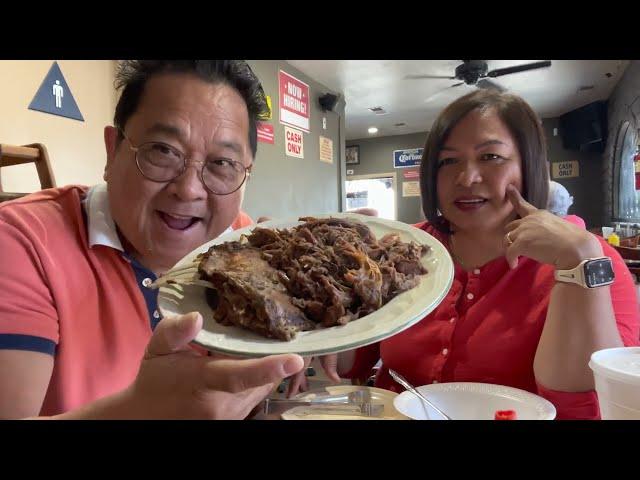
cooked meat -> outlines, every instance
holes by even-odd
[[[244,248],[237,241],[214,246],[200,264],[200,271],[216,288],[206,297],[214,309],[214,319],[224,325],[235,325],[247,328],[266,337],[287,340],[293,339],[298,331],[314,329],[316,325],[309,320],[301,310],[292,303],[292,299],[279,279],[279,272],[262,259],[260,250],[253,248]]]
[[[367,226],[357,221],[334,218],[320,219],[305,217],[299,220],[306,222],[290,229],[275,230],[257,227],[240,242],[229,242],[213,247],[204,255],[199,268],[202,277],[214,284],[217,292],[217,307],[213,316],[221,323],[239,325],[266,336],[288,340],[294,337],[297,332],[312,329],[317,324],[323,327],[342,325],[373,312],[400,293],[418,285],[421,275],[427,273],[420,261],[430,247],[401,241],[398,234],[388,234],[378,241]]]

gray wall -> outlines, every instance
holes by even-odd
[[[548,141],[548,160],[553,163],[558,162],[579,161],[579,177],[558,179],[551,177],[551,179],[563,185],[574,198],[574,202],[569,210],[569,214],[579,215],[584,221],[589,229],[600,225],[603,200],[602,181],[602,154],[563,149],[561,135],[554,136],[553,129],[558,127],[559,120],[555,118],[543,119],[543,127]]]
[[[255,219],[262,215],[274,218],[286,218],[304,215],[342,211],[342,201],[341,180],[344,176],[344,166],[340,159],[344,157],[344,136],[340,137],[339,124],[344,132],[344,101],[339,102],[333,112],[323,112],[318,104],[318,97],[330,90],[306,76],[285,62],[281,61],[249,60],[249,64],[261,81],[266,94],[271,96],[272,106],[272,119],[267,122],[274,126],[274,145],[258,142],[258,149],[251,179],[248,184],[242,209]],[[285,156],[284,124],[279,123],[279,103],[278,74],[280,69],[308,84],[310,88],[310,133],[303,133],[304,159]],[[334,159],[333,165],[319,161],[319,135],[333,139]],[[322,129],[322,116],[327,118],[327,129]]]
[[[609,98],[608,107],[608,137],[602,169],[603,184],[601,188],[603,192],[602,216],[603,224],[610,224],[613,214],[613,202],[618,200],[615,196],[616,188],[614,184],[615,173],[620,166],[616,164],[615,149],[619,128],[625,121],[629,121],[636,133],[640,127],[640,61],[632,60],[620,81]]]
[[[348,165],[346,169],[352,169],[355,176],[373,174],[396,172],[396,197],[398,216],[399,221],[413,224],[422,221],[424,217],[421,206],[420,197],[402,197],[403,171],[414,169],[394,168],[393,163],[393,151],[402,149],[423,148],[427,137],[427,132],[404,135],[367,138],[347,141],[346,146],[359,145],[360,149],[360,165]]]

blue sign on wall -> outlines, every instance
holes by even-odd
[[[69,87],[57,63],[58,62],[54,62],[47,75],[29,106],[29,109],[52,114],[83,121],[85,121],[77,105]]]
[[[418,166],[420,165],[423,153],[423,148],[415,148],[411,149],[396,150],[393,152],[394,162],[394,168],[405,168]]]

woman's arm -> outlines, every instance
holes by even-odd
[[[549,389],[570,392],[594,390],[593,375],[588,365],[591,354],[600,349],[624,346],[617,328],[611,297],[611,287],[607,286],[593,289],[587,289],[577,285],[557,282],[552,291],[546,319],[534,360],[534,372],[537,381]]]
[[[630,301],[637,311],[637,302],[630,275],[623,265],[615,267],[616,279],[614,285],[595,288],[585,288],[578,285],[558,282],[552,289],[546,319],[534,360],[534,372],[537,382],[548,389],[569,392],[589,391],[594,389],[593,375],[588,365],[591,354],[601,349],[623,346],[612,302],[612,291]],[[521,219],[507,225],[508,234],[505,238],[506,256],[511,267],[517,266],[517,256],[522,255],[553,266],[557,269],[573,269],[583,260],[604,256],[602,243],[592,234],[527,203],[516,190],[512,189],[507,192]],[[638,323],[637,313],[621,323]]]

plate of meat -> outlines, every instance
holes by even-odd
[[[225,234],[191,252],[153,284],[159,289],[158,306],[163,316],[199,311],[203,315],[204,323],[194,342],[209,350],[233,356],[256,357],[284,353],[296,353],[306,356],[322,355],[349,350],[380,341],[404,330],[418,322],[442,301],[451,287],[454,269],[451,258],[442,244],[426,232],[404,223],[350,213],[270,221]]]

